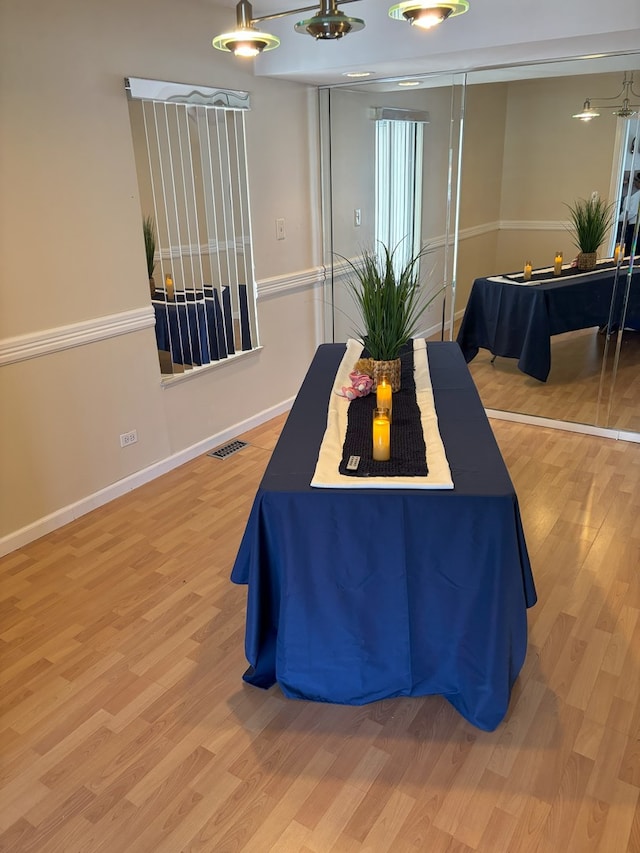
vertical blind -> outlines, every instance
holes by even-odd
[[[375,228],[376,244],[382,243],[394,252],[394,266],[398,272],[421,248],[421,216],[423,137],[423,121],[392,118],[377,118],[375,125]]]

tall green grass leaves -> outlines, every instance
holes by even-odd
[[[145,245],[146,258],[149,278],[151,278],[153,274],[155,266],[155,261],[154,259],[156,247],[155,226],[153,218],[150,216],[143,217],[143,230]]]
[[[582,253],[596,253],[603,242],[612,223],[614,204],[608,204],[597,196],[587,199],[578,199],[573,205],[567,204],[570,214],[570,225],[567,229],[573,238],[574,244]]]
[[[394,256],[398,246],[391,250],[382,243],[378,253],[367,248],[356,263],[342,256],[352,270],[347,281],[347,287],[361,313],[363,328],[354,330],[374,360],[392,360],[398,357],[402,348],[418,330],[419,320],[433,300],[444,290],[444,286],[435,291],[425,292],[420,285],[420,263],[431,250],[426,247],[409,259],[398,272],[394,267]]]

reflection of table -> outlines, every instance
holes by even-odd
[[[564,275],[559,279],[543,278],[533,284],[519,284],[502,276],[478,278],[474,282],[457,338],[467,363],[476,356],[480,347],[490,350],[493,355],[519,359],[518,366],[520,370],[542,381],[546,381],[551,367],[551,336],[584,328],[609,326],[610,320],[614,327],[620,323],[628,267],[624,267],[616,291],[615,303],[610,319],[610,310],[614,288],[615,268],[600,269],[591,273]],[[640,271],[633,272],[628,309],[624,323],[638,328],[640,321]]]
[[[195,364],[200,365],[226,358],[236,350],[230,292],[228,287],[222,287],[222,301],[216,288],[205,287],[203,291],[176,291],[173,300],[168,300],[163,289],[157,289],[152,299],[156,322],[156,337],[158,349],[171,352],[172,361],[177,364]],[[246,286],[240,285],[238,291],[241,340],[241,349],[251,349]]]
[[[469,373],[455,343],[433,343],[427,347],[439,423],[454,482],[454,490],[432,491],[360,489],[312,489],[310,485],[326,421],[327,403],[333,379],[345,347],[337,343],[320,346],[288,418],[256,496],[232,574],[234,583],[248,583],[246,653],[251,665],[244,679],[265,688],[277,681],[286,696],[357,705],[392,696],[442,694],[472,723],[489,731],[498,725],[507,710],[511,687],[524,661],[527,632],[526,610],[536,599],[516,495]]]

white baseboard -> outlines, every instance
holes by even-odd
[[[441,333],[442,329],[442,324],[440,321],[416,333],[414,337],[421,338],[430,338]],[[454,313],[454,323],[461,319],[464,314],[464,308]]]
[[[618,440],[640,443],[640,434],[609,428],[600,427],[593,425],[555,420],[542,417],[485,408],[486,417],[497,419],[567,431]]]
[[[293,404],[294,398],[290,399],[263,411],[227,429],[125,478],[77,502],[60,509],[18,530],[0,538],[0,557],[22,547],[109,502],[223,444],[289,410]]]
[[[99,491],[38,520],[0,539],[0,557],[28,544],[45,535],[166,473],[289,410],[293,404],[295,398],[290,398],[190,447],[152,465]],[[636,433],[550,419],[534,416],[489,409],[485,409],[487,416],[492,418],[632,442],[640,443],[640,435]]]

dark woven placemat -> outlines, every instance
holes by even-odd
[[[339,466],[340,474],[357,477],[427,476],[426,448],[422,429],[420,409],[417,403],[414,374],[413,343],[401,353],[401,390],[393,394],[391,433],[391,459],[383,462],[373,460],[372,435],[373,412],[376,407],[376,392],[349,402],[348,418],[342,459]],[[360,462],[357,471],[345,469],[351,455],[360,456]]]

